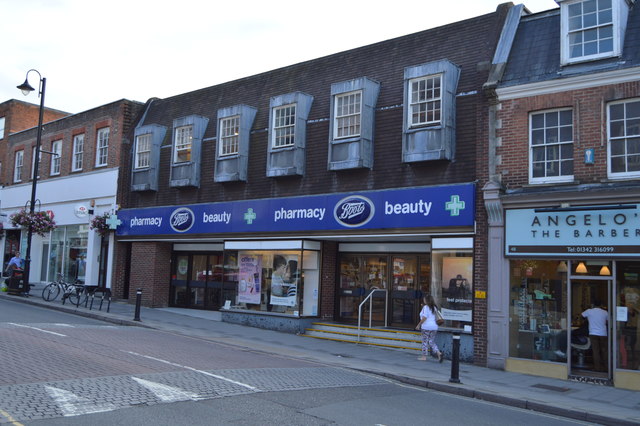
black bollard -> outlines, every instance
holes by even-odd
[[[451,376],[448,382],[456,383],[460,383],[459,376],[459,361],[460,339],[460,332],[454,332],[452,339],[452,355],[451,372]]]
[[[141,299],[142,293],[142,289],[138,287],[136,295],[136,303],[134,321],[141,321],[140,316]]]

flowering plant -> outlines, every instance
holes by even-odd
[[[37,211],[32,213],[28,212],[24,209],[23,209],[18,212],[11,215],[10,217],[10,221],[14,227],[31,228],[33,232],[43,237],[47,233],[57,228],[57,226],[52,216],[50,216],[47,212],[41,211]]]
[[[107,213],[102,214],[94,216],[91,220],[90,225],[90,229],[94,230],[102,237],[107,236],[110,230],[109,224],[107,224],[107,219],[111,216]]]

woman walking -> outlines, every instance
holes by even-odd
[[[431,295],[427,295],[424,299],[424,305],[420,313],[420,321],[416,327],[416,330],[421,330],[422,344],[422,355],[418,360],[427,360],[427,355],[430,349],[432,356],[437,357],[439,362],[443,362],[443,354],[439,350],[435,342],[438,326],[436,322],[437,318],[437,309],[434,299]]]

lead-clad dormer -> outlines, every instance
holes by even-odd
[[[636,0],[556,0],[561,9],[561,63],[565,65],[619,56],[622,54],[622,49],[629,11]]]
[[[404,101],[403,148],[403,161],[408,163],[435,160],[453,160],[455,153],[455,130],[456,116],[455,96],[460,75],[460,68],[448,60],[441,60],[405,68],[404,75]]]

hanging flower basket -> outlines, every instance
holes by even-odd
[[[56,229],[57,225],[51,216],[46,212],[42,211],[38,211],[31,213],[23,209],[16,213],[12,214],[10,217],[10,221],[13,226],[27,229],[31,226],[32,231],[38,235],[42,236]]]
[[[108,235],[110,231],[110,226],[106,223],[110,216],[107,212],[103,214],[94,216],[91,220],[90,225],[90,229],[95,230],[102,238]]]

